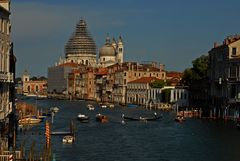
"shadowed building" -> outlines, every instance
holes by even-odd
[[[13,145],[13,134],[14,128],[15,112],[15,105],[14,107],[15,101],[14,87],[15,69],[15,65],[16,59],[14,55],[13,54],[13,44],[10,39],[11,28],[10,19],[10,0],[0,0],[0,55],[0,153],[2,148],[6,148],[14,146]]]
[[[229,112],[228,105],[233,104],[237,105],[233,108],[239,108],[240,100],[240,35],[233,35],[235,36],[230,36],[223,40],[223,44],[219,45],[216,43],[214,43],[214,47],[209,51],[209,68],[210,90],[210,94],[212,107],[214,108],[214,113],[221,114],[221,116]],[[238,114],[239,116],[239,111]]]

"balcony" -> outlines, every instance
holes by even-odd
[[[4,82],[13,83],[14,81],[13,73],[7,72],[0,72],[0,82]]]

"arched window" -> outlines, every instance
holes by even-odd
[[[37,93],[39,89],[38,84],[35,88],[35,90]]]
[[[88,60],[86,60],[86,65],[88,65]]]
[[[29,93],[30,91],[30,86],[27,87],[28,91]]]

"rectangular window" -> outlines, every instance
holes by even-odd
[[[238,67],[234,66],[231,66],[230,69],[230,76],[231,78],[235,78],[237,73],[236,68]]]
[[[126,86],[126,79],[124,79],[124,83]]]
[[[232,50],[232,55],[235,56],[236,56],[237,52],[237,48],[233,47]]]

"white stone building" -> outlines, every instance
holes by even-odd
[[[110,42],[110,38],[108,37],[106,38],[106,42],[104,46],[100,49],[99,54],[99,65],[102,67],[107,67],[117,63],[123,63],[123,59],[124,49],[123,42],[121,37],[120,35],[117,43],[113,37],[112,43]]]

